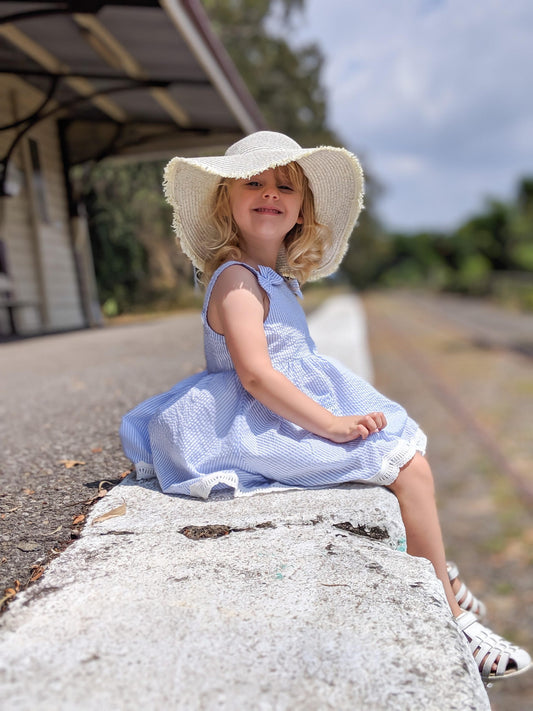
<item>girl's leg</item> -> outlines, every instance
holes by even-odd
[[[445,552],[435,498],[435,490],[432,473],[427,460],[418,452],[413,459],[401,469],[397,479],[389,487],[397,497],[406,531],[407,541],[407,552],[411,555],[428,559],[433,565],[437,576],[443,584],[446,596],[453,615],[457,617],[462,611],[455,598],[449,579],[446,562]]]
[[[462,614],[460,626],[469,642],[482,676],[486,679],[521,673],[529,668],[531,660],[527,652],[513,645],[478,623],[472,613],[463,613],[457,602],[450,583],[447,568],[444,547],[436,505],[433,478],[429,465],[423,455],[417,454],[412,460],[402,468],[395,482],[389,486],[398,499],[407,537],[407,550],[409,554],[429,559],[442,583],[453,615],[457,617]]]

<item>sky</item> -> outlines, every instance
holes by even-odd
[[[306,0],[305,10],[292,25],[290,44],[318,43],[326,59],[323,77],[328,96],[328,120],[348,148],[358,154],[365,169],[378,179],[384,190],[376,208],[386,227],[395,230],[453,229],[471,216],[484,210],[488,198],[511,200],[521,177],[533,174],[533,0]]]

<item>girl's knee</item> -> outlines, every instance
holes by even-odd
[[[423,488],[427,492],[434,493],[434,483],[432,471],[425,457],[417,452],[414,457],[405,465],[401,468],[397,478],[389,487],[394,493],[399,493],[406,490],[410,490],[414,487],[418,490]]]

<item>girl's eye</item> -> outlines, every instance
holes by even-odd
[[[259,181],[250,180],[245,183],[246,186],[254,188],[263,186],[261,185],[263,184]],[[294,192],[294,188],[290,185],[284,184],[282,184],[277,186],[279,190],[290,192]]]

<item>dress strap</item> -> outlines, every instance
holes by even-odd
[[[286,284],[297,297],[304,298],[300,290],[298,281],[293,278],[285,278],[271,268],[261,265],[260,264],[256,273],[260,286],[270,295],[274,287],[284,284]]]
[[[203,319],[205,320],[212,290],[220,274],[228,267],[234,265],[242,265],[255,275],[259,284],[269,297],[271,296],[273,289],[283,284],[287,284],[293,293],[301,298],[302,296],[297,279],[286,280],[280,274],[270,267],[259,265],[257,269],[246,263],[234,260],[223,263],[214,273],[207,287],[202,314]]]

